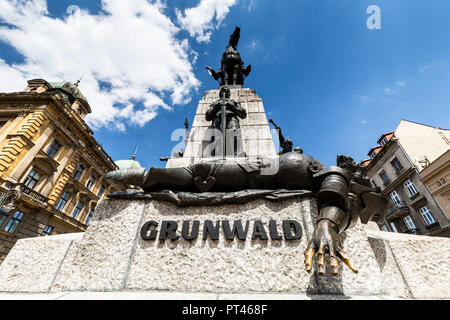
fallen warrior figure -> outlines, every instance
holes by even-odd
[[[329,254],[329,262],[331,273],[335,275],[339,274],[338,263],[339,257],[353,272],[357,272],[344,252],[341,244],[340,235],[346,230],[354,226],[359,217],[362,223],[383,218],[387,205],[387,200],[379,195],[371,186],[368,178],[364,174],[361,166],[354,162],[352,158],[340,155],[337,159],[337,166],[327,167],[313,158],[296,152],[291,152],[280,155],[279,160],[279,167],[277,173],[270,175],[264,175],[262,165],[255,165],[231,163],[201,163],[181,168],[152,168],[147,172],[143,169],[124,169],[107,173],[105,178],[112,179],[140,187],[147,193],[156,192],[166,190],[197,193],[220,192],[232,192],[250,189],[269,189],[308,190],[316,194],[319,216],[310,241],[304,253],[306,270],[310,273],[315,256],[318,274],[325,274],[325,254]]]

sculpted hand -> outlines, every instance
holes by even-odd
[[[341,243],[339,238],[337,226],[329,220],[324,219],[319,221],[316,225],[311,240],[304,253],[305,257],[306,272],[311,272],[315,254],[316,258],[318,273],[321,275],[325,274],[325,254],[329,254],[330,257],[329,262],[332,274],[337,275],[339,274],[338,257],[342,260],[344,264],[348,266],[354,273],[358,272],[351,264],[349,259],[342,249]]]

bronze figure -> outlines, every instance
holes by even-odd
[[[237,47],[240,37],[240,28],[238,25],[230,37],[229,45],[226,48],[226,49],[222,56],[221,63],[221,68],[216,72],[215,70],[208,66],[206,68],[210,74],[214,79],[219,81],[220,86],[227,85],[237,85],[242,86],[244,83],[244,79],[248,76],[251,71],[251,64],[244,68],[244,63],[241,58],[240,54],[237,49]]]
[[[205,115],[206,121],[212,121],[212,128],[220,130],[220,136],[222,143],[219,153],[225,157],[228,156],[241,156],[242,142],[239,119],[237,118],[245,119],[247,116],[246,110],[242,108],[240,103],[231,99],[230,100],[231,92],[227,85],[221,88],[219,95],[219,99],[213,103],[211,105]],[[214,149],[211,152],[211,156],[216,156],[218,155],[216,151],[217,145],[213,145]],[[215,141],[217,132],[213,133],[211,136],[212,141]],[[209,148],[203,150],[207,153],[209,152]]]
[[[289,139],[285,139],[282,133],[282,129],[271,119],[269,119],[269,122],[272,123],[277,131],[279,139],[279,142],[282,149],[278,153],[279,155],[294,151],[293,150],[293,142],[288,138]],[[303,153],[302,149],[299,153]],[[299,151],[301,150],[296,150]]]
[[[296,152],[291,152],[280,155],[278,172],[272,175],[264,175],[259,164],[215,163],[201,163],[181,168],[152,168],[147,172],[143,169],[127,169],[110,172],[105,177],[141,187],[146,192],[155,192],[167,190],[185,192],[199,193],[210,192],[230,192],[251,189],[267,189],[310,190],[317,195],[317,203],[319,211],[319,218],[317,222],[310,242],[304,253],[306,270],[311,271],[314,257],[316,257],[319,274],[325,274],[325,254],[330,255],[330,265],[332,274],[338,274],[338,257],[353,271],[357,272],[342,249],[340,238],[340,234],[355,224],[359,216],[364,223],[375,216],[382,219],[387,205],[387,200],[376,193],[374,189],[367,186],[367,182],[360,169],[352,164],[353,158],[338,156],[338,164],[346,168],[335,166],[327,167],[313,158]]]
[[[312,195],[317,199],[318,218],[310,241],[304,253],[306,271],[311,272],[315,260],[319,274],[325,274],[325,256],[328,255],[331,273],[335,275],[339,273],[338,258],[353,271],[357,272],[344,252],[341,243],[341,233],[355,225],[359,217],[362,223],[384,218],[387,202],[371,185],[362,167],[349,157],[341,155],[337,156],[337,166],[326,166],[312,157],[303,154],[303,150],[297,146],[293,151],[292,141],[285,139],[279,127],[272,119],[268,120],[277,128],[281,147],[276,165],[269,161],[275,168],[269,175],[264,158],[259,158],[253,163],[233,161],[227,158],[226,142],[229,131],[240,134],[240,126],[239,119],[246,119],[247,113],[240,103],[230,99],[230,90],[227,85],[242,85],[245,77],[250,73],[251,65],[244,69],[244,64],[236,48],[239,40],[240,28],[236,27],[221,61],[221,68],[218,72],[206,67],[215,80],[220,79],[221,88],[218,100],[212,103],[205,116],[207,121],[212,121],[211,128],[222,131],[224,158],[209,160],[204,156],[202,161],[185,167],[169,168],[151,168],[148,172],[143,168],[128,168],[107,173],[105,177],[143,188],[144,193],[118,194],[110,197],[122,198],[127,196],[170,201],[180,206],[200,205],[215,205],[229,203],[243,203],[259,198],[271,199],[275,201],[303,195]],[[182,157],[182,153],[171,155]],[[186,131],[188,127],[187,121],[185,125]],[[168,157],[160,160],[167,161]]]
[[[240,129],[239,120],[238,118],[245,119],[247,116],[246,110],[242,108],[240,103],[231,99],[230,98],[231,94],[230,89],[226,86],[221,88],[219,95],[219,99],[212,104],[206,113],[205,117],[207,121],[212,121],[212,127],[220,130],[227,129]],[[223,118],[225,119],[225,127],[222,126]]]

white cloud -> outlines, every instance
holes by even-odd
[[[385,90],[384,90],[386,95],[393,95],[395,92],[390,88],[385,88]]]
[[[368,103],[374,102],[375,99],[369,95],[362,95],[364,96],[360,96],[360,101],[365,104]]]
[[[180,30],[163,12],[164,6],[158,1],[151,2],[139,0],[102,0],[102,13],[92,14],[84,10],[72,10],[63,20],[49,16],[46,0],[0,0],[0,38],[16,49],[25,58],[23,63],[9,65],[0,58],[0,92],[21,91],[26,85],[26,79],[42,78],[48,81],[75,81],[83,76],[79,87],[88,100],[94,112],[85,119],[95,127],[107,127],[124,130],[124,122],[142,126],[155,117],[160,108],[170,109],[175,105],[188,103],[191,92],[200,85],[193,72],[193,63],[198,55],[189,48],[187,39],[180,40],[175,37]],[[228,4],[236,1],[214,1],[217,20],[221,22],[228,11]],[[209,25],[210,21],[205,17],[204,24]],[[134,106],[138,102],[142,103],[141,107]],[[100,83],[108,84],[105,89]]]
[[[185,9],[183,14],[178,9],[176,12],[178,22],[182,28],[188,31],[191,36],[196,38],[197,42],[209,42],[213,30],[219,27],[229,12],[231,6],[233,6],[238,0],[201,0],[196,7]]]
[[[403,86],[402,87],[406,86],[406,81],[404,80],[400,80],[395,83],[399,86]]]
[[[364,119],[365,120],[361,120],[359,123],[362,125],[364,125],[368,123],[368,121]]]
[[[427,71],[430,70],[431,66],[432,65],[427,65],[429,64],[425,65],[424,65],[419,68],[419,72],[422,73]]]
[[[253,50],[255,50],[258,46],[258,45],[256,41],[254,40],[246,47]]]

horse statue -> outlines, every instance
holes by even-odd
[[[210,74],[214,79],[219,81],[220,86],[229,85],[243,85],[245,77],[247,77],[251,71],[251,64],[244,68],[244,62],[243,62],[239,53],[237,50],[237,46],[240,38],[240,28],[241,27],[237,26],[234,31],[230,38],[229,44],[226,49],[222,56],[221,63],[221,67],[219,71],[215,71],[215,70],[208,66],[206,68]]]

